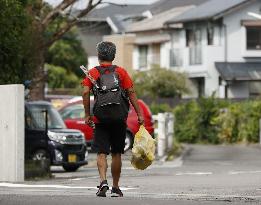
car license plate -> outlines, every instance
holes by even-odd
[[[76,156],[75,154],[69,154],[68,157],[68,161],[69,163],[73,163],[76,162],[77,157]]]

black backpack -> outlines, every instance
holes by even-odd
[[[96,69],[100,72],[100,76],[97,80],[95,85],[93,86],[94,100],[94,105],[93,110],[94,116],[96,116],[100,122],[109,122],[122,121],[126,120],[128,116],[129,106],[129,100],[125,91],[121,88],[118,73],[115,72],[116,67],[117,66],[113,65],[108,67],[103,67],[97,66]]]

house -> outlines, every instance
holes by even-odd
[[[166,60],[164,51],[166,43],[171,41],[170,34],[165,29],[164,23],[174,17],[179,15],[187,10],[192,8],[202,3],[208,1],[206,0],[160,0],[148,6],[146,11],[145,9],[142,15],[146,14],[147,18],[132,23],[125,27],[125,33],[120,35],[108,35],[103,38],[106,40],[117,42],[120,47],[124,48],[121,53],[125,53],[124,58],[121,58],[122,60],[121,64],[132,59],[132,63],[125,64],[129,69],[131,73],[135,70],[145,70],[149,69],[154,65],[158,65],[166,67]]]
[[[89,14],[82,18],[78,20],[77,26],[79,30],[79,35],[81,42],[82,40],[82,45],[86,52],[88,56],[88,66],[92,67],[98,63],[96,51],[96,44],[103,40],[103,36],[107,35],[125,33],[125,27],[129,24],[136,21],[146,18],[147,13],[141,14],[146,10],[148,5],[131,5],[121,6],[113,4],[109,4],[103,7],[95,9],[89,13]],[[73,15],[76,15],[79,11],[75,10]]]
[[[164,53],[165,47],[167,42],[170,42],[170,34],[165,31],[164,24],[167,20],[179,15],[185,11],[191,9],[192,5],[187,6],[176,7],[155,15],[151,18],[146,19],[142,21],[131,24],[127,29],[126,32],[130,33],[135,34],[135,39],[133,42],[133,57],[132,55],[133,63],[133,69],[141,71],[150,69],[154,65],[159,65],[165,67],[163,62],[166,62],[166,58],[164,57]]]
[[[192,93],[188,97],[210,96],[212,93],[216,93],[216,97],[223,98],[247,98],[261,95],[261,0],[210,0],[164,23],[171,33],[171,40],[169,66],[172,69],[188,73],[191,83]]]

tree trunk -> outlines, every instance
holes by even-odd
[[[44,100],[45,98],[44,87],[45,89],[46,75],[44,69],[44,52],[43,50],[39,50],[38,52],[36,69],[35,68],[34,76],[31,87],[30,94],[30,100]]]
[[[45,59],[45,52],[47,48],[44,45],[45,41],[44,41],[42,25],[37,22],[34,25],[35,30],[34,31],[34,35],[32,41],[34,42],[33,45],[34,52],[33,50],[32,55],[34,55],[34,61],[35,69],[33,75],[33,77],[30,90],[30,100],[44,100],[45,98],[44,87],[45,89],[45,83],[47,79],[47,76],[44,69]]]

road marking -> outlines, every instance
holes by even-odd
[[[257,171],[231,171],[230,170],[229,175],[244,174],[256,174],[261,173],[261,171],[259,170]]]
[[[175,174],[176,176],[189,175],[211,175],[214,173],[210,172],[186,172],[184,173],[180,172]]]
[[[149,198],[170,199],[174,198],[175,199],[191,199],[218,200],[232,200],[230,201],[239,200],[248,200],[246,201],[255,200],[259,200],[261,199],[261,195],[235,195],[227,194],[229,195],[216,194],[212,194],[188,193],[149,193],[129,192],[124,196],[134,197],[132,196],[144,198],[142,197]]]
[[[71,179],[69,180],[76,181],[85,180],[87,178],[73,178],[75,179]]]
[[[64,189],[93,189],[97,190],[97,187],[79,186],[73,186],[57,185],[38,185],[22,184],[5,183],[0,183],[0,187],[18,188],[47,188]],[[137,189],[139,188],[129,187],[122,187],[120,188],[124,191]]]

